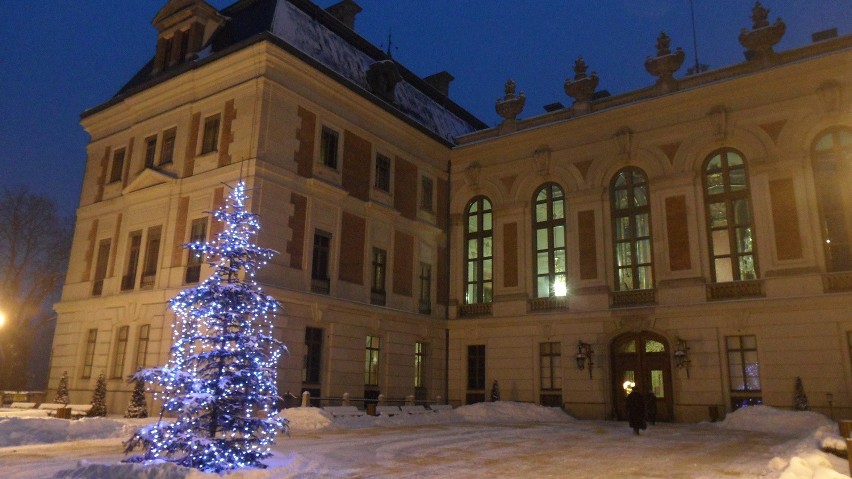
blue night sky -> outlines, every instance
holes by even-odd
[[[393,56],[402,64],[421,77],[446,69],[456,78],[450,89],[451,98],[490,125],[499,123],[493,106],[509,77],[528,98],[522,118],[544,113],[543,106],[555,102],[571,105],[562,87],[566,77],[573,77],[572,63],[580,55],[600,77],[599,88],[618,94],[653,84],[654,80],[643,68],[645,57],[655,54],[655,38],[664,30],[672,39],[672,48],[682,46],[688,56],[677,78],[694,62],[689,0],[356,0],[365,9],[356,20],[356,31],[375,44],[386,48],[388,33],[392,32]],[[53,197],[65,213],[73,213],[78,203],[88,137],[79,124],[79,113],[108,100],[154,53],[156,31],[149,23],[166,0],[61,0],[17,1],[4,2],[0,26],[0,107],[4,120],[0,135],[1,186],[27,185],[33,191]],[[712,69],[743,61],[743,49],[736,40],[741,28],[751,27],[752,0],[694,0],[699,58]],[[787,25],[787,33],[775,50],[784,50],[808,44],[811,33],[836,26],[840,35],[852,33],[852,0],[764,0],[772,23],[780,16]],[[219,9],[230,5],[234,0],[207,0]],[[325,8],[338,0],[318,0],[319,5]]]

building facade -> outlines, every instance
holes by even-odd
[[[109,378],[109,410],[121,413],[132,389],[124,380],[138,368],[166,362],[173,318],[166,301],[209,271],[180,246],[187,241],[210,238],[218,231],[208,214],[227,196],[227,185],[245,178],[263,227],[258,243],[281,253],[256,278],[284,306],[275,329],[291,351],[279,369],[280,392],[310,391],[314,397],[406,397],[462,404],[486,400],[493,380],[499,381],[502,398],[563,407],[576,417],[623,417],[625,385],[656,394],[660,420],[702,421],[748,403],[792,407],[795,377],[802,377],[814,409],[837,414],[850,409],[852,326],[852,172],[851,37],[829,37],[788,52],[773,52],[779,24],[769,24],[756,6],[754,28],[740,36],[748,59],[741,64],[675,79],[684,55],[663,36],[645,66],[659,80],[649,88],[612,96],[596,90],[598,78],[579,59],[565,89],[575,103],[519,120],[524,104],[511,81],[496,108],[505,121],[491,129],[449,99],[447,72],[421,79],[353,32],[358,5],[346,0],[324,10],[305,0],[243,0],[219,12],[201,0],[170,0],[153,21],[159,32],[156,55],[113,99],[83,114],[82,124],[91,137],[69,271],[58,313],[50,385],[68,370],[72,400],[85,401],[101,371]]]

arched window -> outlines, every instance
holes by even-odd
[[[465,300],[465,304],[488,303],[493,300],[493,248],[492,207],[491,203],[486,197],[477,197],[469,203],[465,213]]]
[[[709,156],[705,163],[703,179],[706,216],[711,266],[713,281],[718,283],[734,281],[754,280],[758,277],[755,258],[756,254],[750,202],[749,186],[744,158],[736,150],[722,148]]]
[[[533,203],[533,227],[535,290],[537,297],[561,297],[567,295],[566,241],[565,228],[565,201],[562,189],[557,184],[546,184],[535,193]]]
[[[648,181],[643,171],[635,167],[627,167],[617,173],[611,182],[611,209],[612,213],[615,279],[615,290],[620,291],[643,289],[650,289],[654,287],[651,238],[649,197]]]
[[[852,269],[852,245],[850,241],[850,228],[852,228],[852,210],[849,206],[852,196],[848,192],[850,176],[849,163],[852,159],[852,129],[832,128],[818,136],[812,147],[812,160],[826,266],[828,272],[846,271]]]

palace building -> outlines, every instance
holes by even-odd
[[[321,404],[333,404],[346,392],[353,398],[406,398],[459,405],[488,400],[493,382],[498,380],[502,399],[562,407],[577,418],[624,418],[625,387],[656,394],[659,420],[702,421],[750,403],[792,408],[796,378],[801,378],[813,409],[833,415],[852,414],[852,36],[822,31],[811,44],[787,51],[773,50],[786,28],[757,3],[752,12],[753,27],[741,33],[745,62],[677,77],[685,55],[662,33],[644,66],[658,80],[647,88],[614,95],[597,89],[598,78],[580,58],[564,87],[571,105],[549,104],[544,113],[521,118],[525,99],[511,80],[495,106],[503,122],[491,128],[448,98],[451,75],[443,71],[422,79],[353,31],[360,6],[348,0],[323,9],[306,0],[241,0],[219,11],[202,0],[169,0],[156,16],[156,54],[114,97],[82,114],[82,125],[91,136],[68,274],[60,303],[48,387],[67,371],[72,402],[86,402],[101,371],[107,376],[109,412],[123,412],[133,387],[125,381],[137,369],[166,363],[174,318],[167,301],[209,274],[210,268],[181,247],[183,243],[211,238],[222,228],[209,216],[239,179],[245,179],[263,228],[257,243],[280,252],[255,278],[284,307],[273,323],[291,352],[279,365],[279,390],[297,395],[306,390]]]

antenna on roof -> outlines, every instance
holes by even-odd
[[[388,57],[393,58],[392,51],[397,48],[393,46],[392,39],[392,30],[393,29],[389,28],[388,38],[387,42],[386,53]]]
[[[700,63],[699,58],[697,45],[696,24],[695,19],[694,4],[694,0],[690,0],[690,4],[692,27],[693,46],[694,50],[695,63],[694,67],[687,69],[687,75],[697,74],[707,70],[708,66]]]

